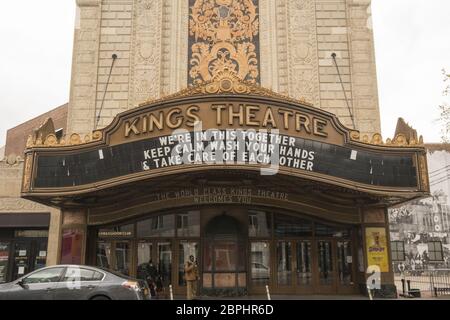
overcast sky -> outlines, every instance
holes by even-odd
[[[376,50],[378,81],[382,126],[382,133],[385,138],[393,136],[397,117],[403,117],[424,136],[426,142],[440,142],[440,130],[435,120],[439,117],[438,105],[444,101],[441,68],[450,69],[450,0],[372,0],[372,8]],[[75,21],[75,0],[24,0],[20,1],[4,1],[0,10],[0,104],[0,146],[5,143],[6,130],[67,102],[69,97],[74,21]]]

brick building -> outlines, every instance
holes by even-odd
[[[67,121],[68,103],[63,105],[43,114],[36,117],[28,121],[8,130],[6,136],[5,155],[13,155],[11,154],[23,157],[23,153],[26,147],[26,143],[29,135],[36,129],[40,127],[48,118],[51,118],[54,124],[55,130],[60,131],[62,135],[64,133],[67,127]]]
[[[62,133],[67,127],[67,115],[68,105],[65,104],[15,127],[7,131],[6,145],[2,149],[0,156],[0,255],[0,283],[13,279],[48,263],[53,264],[57,263],[57,248],[56,243],[48,243],[49,233],[57,239],[59,234],[60,214],[59,210],[35,203],[21,198],[20,191],[23,172],[23,159],[28,137],[48,119],[54,119],[55,129]],[[18,259],[16,265],[12,264],[12,260]],[[25,252],[24,256],[19,256],[20,251]]]

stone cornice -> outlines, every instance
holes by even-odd
[[[76,0],[76,2],[77,6],[82,7],[96,7],[100,5],[101,4],[101,0]]]

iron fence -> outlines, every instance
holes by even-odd
[[[395,274],[395,282],[399,295],[405,297],[436,297],[444,295],[450,295],[450,269],[433,269],[435,270],[419,271],[406,271],[400,274]]]

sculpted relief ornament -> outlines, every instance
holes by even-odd
[[[190,47],[189,62],[189,84],[198,85],[212,80],[215,74],[221,71],[227,70],[235,75],[240,79],[253,83],[259,83],[259,26],[257,0],[191,0],[189,28]]]
[[[133,43],[131,56],[135,59],[132,64],[133,66],[130,71],[130,87],[129,108],[133,108],[137,103],[150,97],[158,97],[160,94],[160,82],[161,44],[161,22],[162,0],[136,0],[134,8],[133,29]]]

